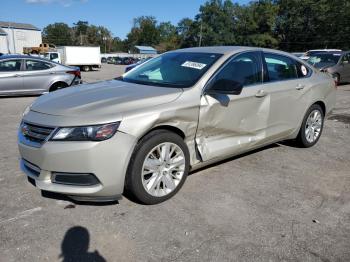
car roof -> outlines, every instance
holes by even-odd
[[[332,51],[330,52],[317,52],[311,55],[311,56],[320,55],[339,55],[339,56],[349,53],[347,50],[347,52],[341,51]]]
[[[2,55],[0,58],[1,59],[29,59],[27,58],[32,59],[36,59],[40,60],[47,61],[47,59],[44,59],[40,57],[35,56],[23,55],[9,54],[11,55]]]
[[[211,46],[207,47],[196,47],[181,49],[175,50],[169,52],[188,52],[209,53],[215,53],[227,55],[234,54],[239,52],[248,51],[258,51],[271,52],[283,55],[292,56],[290,53],[285,52],[273,49],[272,49],[257,47],[237,46]]]
[[[341,52],[343,50],[339,49],[314,49],[306,51],[308,52],[313,51],[311,52],[320,51],[330,52],[337,51]]]

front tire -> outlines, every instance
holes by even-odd
[[[297,143],[298,141],[299,146],[306,148],[311,147],[317,143],[321,135],[323,130],[324,118],[324,114],[323,110],[320,105],[316,104],[313,104],[308,110],[305,115],[297,138]]]
[[[189,153],[186,145],[180,136],[166,130],[156,130],[148,134],[140,140],[135,149],[130,161],[126,178],[126,189],[139,201],[144,204],[156,204],[164,201],[175,195],[181,188],[185,181],[189,171]]]

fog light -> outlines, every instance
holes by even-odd
[[[52,183],[69,185],[82,186],[89,186],[96,185],[100,183],[96,176],[92,174],[78,173],[72,173],[56,172],[52,172],[52,176],[51,177]]]

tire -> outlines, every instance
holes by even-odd
[[[81,69],[82,71],[87,72],[91,70],[90,66],[82,66]]]
[[[68,87],[68,86],[67,84],[62,82],[59,82],[54,84],[50,87],[49,92],[51,92],[64,88]]]
[[[126,176],[126,188],[127,192],[132,194],[139,202],[149,205],[160,203],[174,196],[181,188],[185,181],[189,171],[189,153],[186,145],[181,137],[175,133],[164,130],[157,130],[151,132],[141,139],[135,148],[129,164]],[[166,152],[170,152],[167,162],[158,152]],[[169,151],[165,150],[169,148]]]
[[[297,138],[297,142],[300,147],[308,148],[314,146],[318,141],[321,136],[323,130],[324,122],[324,114],[323,110],[320,105],[316,104],[313,104],[308,110],[305,115]]]

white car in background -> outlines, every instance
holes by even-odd
[[[335,52],[340,52],[343,50],[339,49],[315,49],[307,51],[304,55],[299,57],[301,59],[305,61],[306,61],[312,56],[316,54],[322,53]]]

